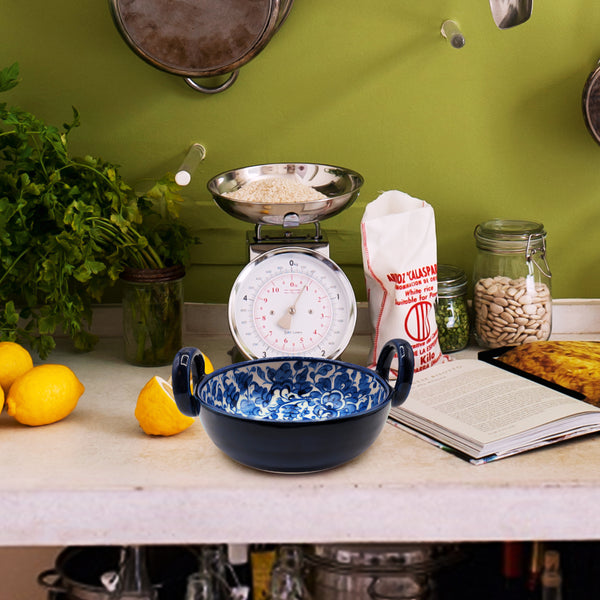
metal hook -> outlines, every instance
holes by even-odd
[[[442,23],[441,30],[441,35],[449,41],[450,45],[454,48],[458,49],[462,48],[465,44],[465,39],[458,25],[455,21],[451,20],[447,20]]]
[[[175,178],[176,183],[181,186],[185,186],[189,184],[191,180],[191,175],[195,170],[200,162],[206,157],[206,150],[204,146],[198,143],[194,143],[190,148],[183,162],[176,173]]]

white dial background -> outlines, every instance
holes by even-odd
[[[240,350],[250,358],[281,356],[310,356],[332,358],[338,356],[347,345],[353,332],[356,318],[356,303],[352,288],[347,278],[338,266],[329,259],[307,248],[288,247],[272,250],[260,256],[245,267],[237,278],[231,293],[229,303],[229,316],[232,333]]]

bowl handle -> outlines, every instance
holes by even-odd
[[[392,397],[392,406],[398,406],[402,404],[408,396],[412,382],[414,370],[414,355],[412,347],[409,342],[402,339],[391,339],[383,347],[377,360],[376,371],[385,381],[388,381],[390,367],[394,357],[398,355],[398,375],[393,389],[391,393]]]
[[[195,417],[199,415],[201,404],[194,394],[198,383],[205,377],[205,363],[201,352],[197,348],[191,347],[185,347],[178,351],[172,363],[172,385],[175,401],[180,411],[185,415]]]

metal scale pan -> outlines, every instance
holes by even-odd
[[[363,182],[362,176],[352,170],[330,165],[307,163],[275,163],[245,167],[221,173],[210,180],[207,186],[217,204],[227,213],[241,220],[259,225],[278,225],[284,227],[295,227],[301,225],[316,223],[337,214],[352,204],[358,196]],[[327,197],[315,201],[266,203],[254,201],[244,201],[227,197],[226,194],[233,192],[250,182],[274,177],[289,179],[311,187]]]

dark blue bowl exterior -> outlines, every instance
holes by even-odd
[[[217,447],[237,462],[260,470],[284,473],[301,473],[325,470],[341,465],[359,456],[376,440],[384,427],[391,404],[387,403],[376,410],[362,415],[317,422],[279,422],[245,419],[221,413],[204,406],[199,417],[205,430]]]
[[[385,424],[391,405],[402,404],[410,389],[414,364],[411,345],[402,340],[390,340],[383,349],[375,372],[367,368],[327,359],[285,357],[250,361],[229,366],[205,375],[202,354],[195,348],[183,348],[173,360],[173,391],[178,407],[186,415],[199,416],[207,433],[216,446],[237,462],[260,470],[285,473],[299,473],[325,470],[345,463],[360,455],[377,439]],[[391,361],[395,353],[399,358],[399,376],[393,390],[387,381]]]

